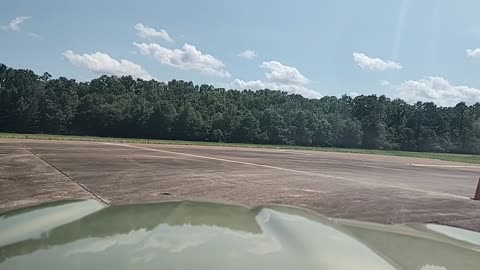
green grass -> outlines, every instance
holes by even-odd
[[[27,134],[5,133],[0,133],[0,138],[9,139],[25,139],[48,140],[84,141],[105,142],[133,143],[156,144],[196,145],[215,146],[241,147],[279,149],[300,150],[349,153],[368,154],[409,157],[434,159],[475,164],[480,164],[480,155],[463,154],[441,153],[415,152],[386,150],[357,149],[324,147],[311,147],[301,146],[279,145],[248,144],[236,143],[223,143],[215,142],[193,141],[165,140],[138,139],[126,138],[115,138],[103,137],[81,136],[58,135],[36,134]]]

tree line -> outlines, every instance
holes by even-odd
[[[272,90],[228,90],[207,85],[195,85],[191,82],[176,80],[166,82],[136,80],[129,76],[118,77],[105,75],[87,82],[80,82],[62,77],[54,80],[50,74],[37,75],[31,70],[10,68],[0,63],[0,132],[64,134],[101,136],[204,141],[333,147],[467,153],[480,153],[480,103],[469,106],[462,102],[453,107],[440,107],[431,102],[420,102],[409,104],[402,100],[373,95],[352,97],[345,95],[341,97],[329,96],[318,99],[308,99],[298,95]]]

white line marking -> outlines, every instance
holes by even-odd
[[[387,187],[406,190],[408,191],[421,192],[427,193],[432,195],[436,195],[446,197],[450,197],[460,199],[466,199],[470,200],[469,197],[446,193],[440,192],[430,191],[402,186],[393,185],[375,182],[364,180],[360,181],[357,179],[325,174],[291,169],[280,167],[261,164],[247,162],[214,157],[191,154],[171,151],[152,148],[142,147],[128,144],[110,143],[103,143],[103,144],[119,146],[127,147],[151,151],[161,152],[170,154],[186,156],[219,161],[240,164],[244,165],[260,167],[265,168],[285,171],[303,174],[313,176],[317,176],[334,179],[357,183],[360,182],[367,182],[370,184],[381,187]]]
[[[446,165],[428,164],[409,164],[410,166],[421,167],[433,167],[456,168],[473,168],[480,169],[480,166],[470,165]]]

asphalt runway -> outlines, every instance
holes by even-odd
[[[306,151],[225,147],[139,144],[59,141],[9,140],[0,140],[0,212],[51,201],[92,198],[113,204],[175,200],[202,200],[237,203],[252,206],[271,204],[284,204],[300,206],[331,217],[355,219],[385,223],[421,223],[428,222],[444,224],[480,231],[480,201],[471,201],[480,175],[480,165],[475,165],[424,159],[373,155]]]

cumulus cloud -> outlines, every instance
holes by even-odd
[[[111,75],[124,76],[131,75],[132,77],[147,80],[156,79],[148,73],[143,67],[137,64],[127,60],[122,59],[118,61],[107,54],[98,52],[91,54],[82,54],[82,55],[74,53],[72,50],[68,50],[63,53],[64,57],[71,63],[78,66],[86,68],[97,74],[104,74]]]
[[[19,31],[21,30],[20,25],[22,23],[26,20],[31,19],[31,17],[29,16],[19,16],[14,19],[10,21],[7,25],[1,27],[3,28],[1,29],[15,31]]]
[[[379,58],[373,58],[366,55],[362,53],[354,52],[353,54],[353,58],[356,64],[363,69],[366,70],[384,71],[388,69],[395,70],[403,69],[402,68],[402,66],[398,63],[391,61],[385,61]]]
[[[304,85],[309,83],[309,80],[294,67],[284,65],[279,62],[275,61],[271,61],[267,62],[264,62],[259,66],[268,70],[265,75],[269,81],[285,84],[297,84]]]
[[[426,101],[430,101],[442,106],[451,106],[461,102],[465,102],[469,104],[480,102],[480,89],[464,86],[457,86],[452,84],[447,80],[441,77],[429,76],[416,81],[417,80],[408,80],[403,82],[399,85],[391,85],[392,90],[396,92],[394,95],[407,101],[407,102]]]
[[[173,40],[170,36],[166,30],[162,29],[159,31],[153,28],[146,26],[141,23],[137,23],[134,27],[137,31],[137,35],[143,38],[153,38],[158,37],[163,39],[169,42],[173,42]]]
[[[200,52],[202,51],[197,50],[195,46],[185,43],[181,49],[171,49],[163,47],[155,43],[146,44],[148,43],[138,43],[134,42],[134,44],[142,55],[151,55],[158,61],[163,64],[182,69],[189,70],[197,70],[204,74],[217,76],[223,78],[228,78],[231,76],[225,69],[225,64],[211,55]]]
[[[233,88],[240,89],[245,89],[256,90],[263,89],[280,90],[304,96],[310,98],[320,98],[322,95],[316,91],[308,88],[307,85],[310,81],[294,67],[284,65],[276,61],[271,61],[267,62],[263,62],[260,66],[268,71],[265,73],[266,81],[261,80],[247,81],[236,79],[231,84]]]
[[[238,56],[248,60],[251,60],[258,56],[255,54],[255,51],[248,49],[244,51],[239,53]]]
[[[468,49],[466,50],[466,54],[468,57],[475,58],[480,58],[480,48],[475,48],[477,49]]]

